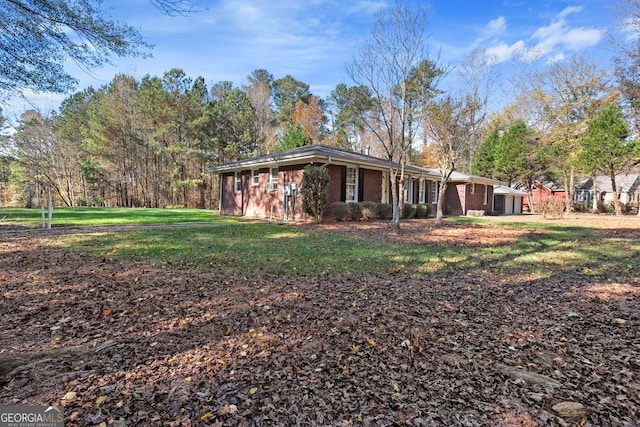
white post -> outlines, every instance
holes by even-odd
[[[48,221],[47,228],[50,229],[51,229],[52,221],[53,210],[52,201],[51,191],[49,188],[48,195]]]

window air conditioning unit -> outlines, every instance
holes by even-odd
[[[278,183],[276,182],[271,182],[267,183],[267,191],[270,192],[276,192],[278,189]]]

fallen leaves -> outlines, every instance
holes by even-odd
[[[556,273],[552,276],[507,278],[487,268],[480,279],[471,271],[455,271],[439,277],[397,273],[388,276],[360,277],[327,274],[318,278],[281,279],[242,272],[236,277],[221,277],[214,272],[205,273],[59,252],[27,242],[0,261],[3,303],[0,311],[6,327],[0,333],[0,357],[19,361],[21,370],[0,378],[0,404],[64,404],[67,426],[100,425],[234,426],[257,425],[466,425],[633,425],[639,423],[640,391],[636,383],[640,370],[639,292],[637,284],[593,284],[594,275]],[[43,285],[42,274],[26,277],[23,270],[46,267],[47,285]],[[24,361],[37,350],[43,362]],[[445,232],[476,232],[459,226]],[[21,251],[29,253],[29,265],[20,259]],[[82,350],[58,351],[80,345]]]

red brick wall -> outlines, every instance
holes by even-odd
[[[363,201],[370,201],[378,203],[381,201],[382,195],[382,172],[378,171],[370,170],[361,168],[359,173],[364,173],[364,180]]]

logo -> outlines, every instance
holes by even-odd
[[[64,412],[62,406],[0,406],[0,427],[64,427]]]

